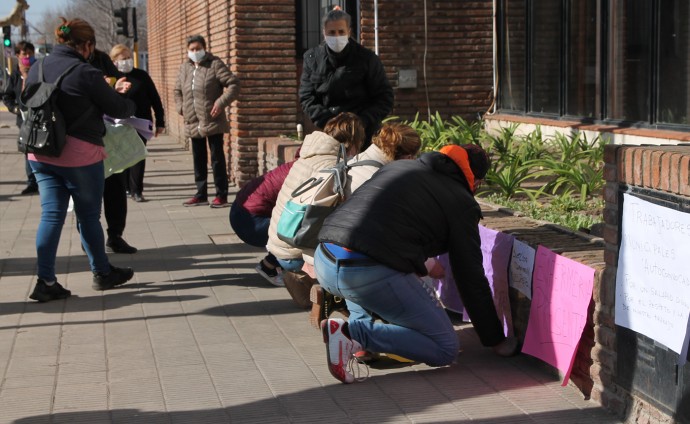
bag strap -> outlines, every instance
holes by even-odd
[[[305,181],[296,188],[291,194],[292,198],[296,197],[302,194],[319,185],[324,179],[323,177],[315,178],[317,177],[311,177]]]
[[[58,77],[55,83],[54,84],[59,87],[59,85],[64,77],[81,63],[79,62],[78,62],[71,65],[64,71]],[[43,58],[38,61],[39,63],[39,70],[38,81],[41,82],[46,82],[44,78],[43,67],[44,58]]]
[[[348,165],[347,166],[348,169],[357,166],[373,166],[379,168],[380,168],[384,165],[379,162],[374,160],[361,160],[363,161],[358,161],[354,163],[352,163]]]

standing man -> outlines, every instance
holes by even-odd
[[[180,69],[174,92],[175,101],[178,113],[183,116],[185,128],[185,136],[191,138],[196,192],[192,198],[182,204],[186,207],[208,205],[208,179],[207,142],[211,157],[211,162],[216,194],[210,206],[215,209],[229,206],[227,201],[228,191],[228,180],[225,156],[223,148],[223,135],[230,129],[224,111],[239,95],[239,81],[220,58],[206,51],[206,40],[200,35],[193,35],[187,39],[187,56]]]
[[[376,54],[351,38],[351,16],[338,8],[328,12],[323,21],[325,43],[311,49],[305,53],[299,91],[300,102],[304,111],[319,129],[323,129],[327,121],[342,112],[353,112],[364,122],[366,139],[360,150],[364,151],[370,145],[372,137],[379,128],[383,119],[392,111],[394,97],[392,88],[386,76],[382,63]]]
[[[23,90],[25,81],[31,66],[35,61],[35,48],[32,43],[25,41],[21,41],[15,45],[15,54],[18,60],[18,65],[14,70],[8,80],[8,83],[2,96],[2,99],[9,112],[16,114],[16,123],[17,127],[21,127],[23,120],[22,113],[27,111],[20,103],[20,97]],[[38,192],[38,186],[34,174],[25,155],[25,167],[27,178],[27,185],[21,192],[22,195],[26,195],[33,194]]]

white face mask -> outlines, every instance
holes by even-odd
[[[190,60],[196,63],[199,63],[203,59],[206,54],[205,50],[199,50],[197,51],[188,51],[188,56]]]
[[[133,59],[126,59],[124,60],[119,60],[115,62],[115,64],[118,70],[123,73],[127,73],[131,72],[134,66],[133,65]]]
[[[325,41],[328,47],[332,50],[337,53],[341,52],[347,45],[349,41],[349,36],[325,36]]]

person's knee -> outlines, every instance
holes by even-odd
[[[438,363],[430,363],[427,365],[434,366],[444,366],[449,365],[453,363],[457,357],[459,350],[459,341],[454,331],[452,337],[449,337],[441,343],[439,343],[439,350],[437,359]]]

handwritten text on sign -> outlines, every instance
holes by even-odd
[[[540,358],[565,373],[563,385],[567,384],[575,355],[587,318],[587,312],[592,296],[594,269],[559,255],[540,245],[536,255],[533,280],[533,295],[528,325],[522,352]]]
[[[687,337],[687,326],[690,309],[690,272],[688,242],[690,238],[690,214],[659,206],[628,194],[624,194],[622,225],[622,234],[616,280],[615,323],[645,335],[663,344],[679,354]]]
[[[509,280],[510,286],[515,288],[526,296],[531,299],[532,283],[532,275],[534,266],[535,254],[535,250],[527,244],[516,239],[514,241],[509,271]]]

